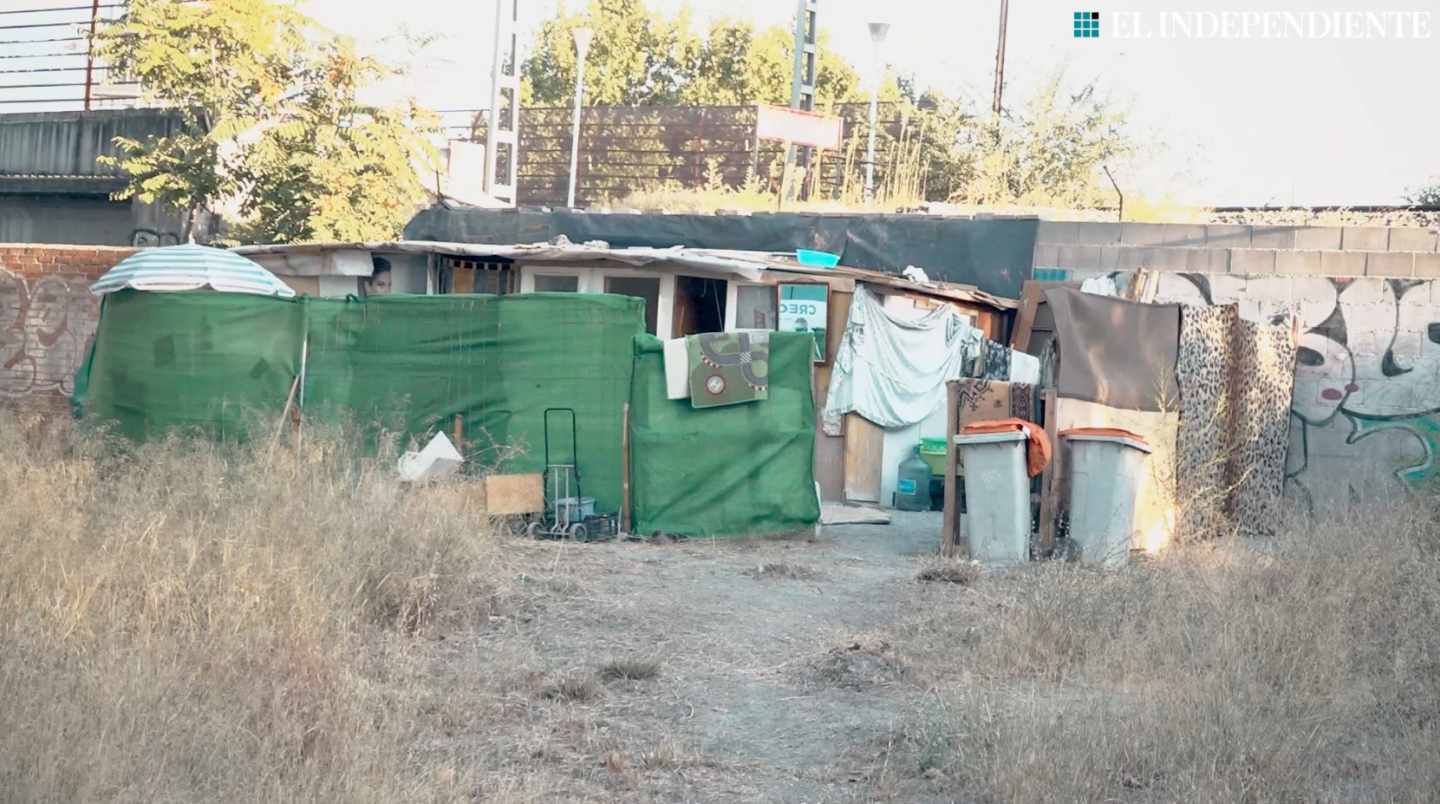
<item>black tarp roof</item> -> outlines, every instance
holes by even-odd
[[[686,246],[695,248],[782,252],[803,248],[839,253],[843,265],[897,273],[911,265],[923,268],[931,279],[970,284],[995,295],[1017,299],[1030,272],[1038,219],[1030,217],[978,219],[917,214],[858,214],[766,213],[745,215],[608,213],[566,210],[501,210],[436,207],[421,212],[406,226],[405,239],[473,243],[537,243],[563,235],[576,244],[599,239],[616,248]]]

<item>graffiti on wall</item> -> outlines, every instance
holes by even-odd
[[[71,394],[74,376],[88,348],[88,343],[94,332],[97,304],[83,283],[56,276],[46,276],[28,279],[0,268],[0,396],[13,397],[44,393]]]
[[[1386,473],[1409,483],[1440,478],[1440,283],[1413,279],[1298,276],[1244,277],[1239,275],[1160,273],[1156,301],[1203,305],[1236,303],[1243,318],[1255,321],[1281,321],[1292,315],[1298,320],[1298,342],[1287,480],[1300,501],[1314,506],[1317,489],[1344,484],[1353,499],[1354,485],[1346,482],[1356,467],[1381,465]]]

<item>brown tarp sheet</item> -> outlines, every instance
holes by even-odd
[[[1116,408],[1147,411],[1175,410],[1177,403],[1174,380],[1180,329],[1180,306],[1175,304],[1146,304],[1080,292],[1071,288],[1051,288],[1044,293],[1054,315],[1059,362],[1056,390],[1060,396],[1099,403]]]

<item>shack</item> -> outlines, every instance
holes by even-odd
[[[664,340],[704,333],[755,329],[811,332],[814,337],[812,392],[817,412],[825,408],[836,358],[846,333],[858,288],[898,316],[921,315],[941,307],[952,310],[991,341],[1007,342],[1017,301],[984,292],[972,285],[932,281],[839,265],[829,269],[800,264],[794,253],[687,248],[615,248],[601,242],[573,243],[562,239],[554,243],[508,245],[421,241],[246,246],[233,249],[269,269],[301,295],[332,299],[373,293],[376,265],[389,266],[388,293],[441,294],[607,293],[644,299],[645,331]],[[816,415],[815,476],[823,500],[890,505],[896,467],[923,435],[940,435],[945,423],[943,402],[927,418],[925,424],[887,431],[858,415],[846,415],[839,428],[825,429]]]

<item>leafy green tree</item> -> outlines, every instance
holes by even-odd
[[[1102,205],[1113,196],[1108,184],[1103,184],[1102,167],[1135,157],[1140,147],[1126,132],[1127,114],[1098,93],[1093,81],[1072,92],[1066,90],[1064,70],[1056,71],[1021,107],[997,121],[990,120],[966,132],[977,155],[972,179],[952,195],[951,200],[977,204],[1009,204],[1084,208]]]
[[[182,122],[175,134],[145,140],[117,139],[122,155],[106,161],[123,169],[130,179],[120,196],[168,204],[187,212],[186,237],[190,235],[197,213],[234,198],[251,217],[242,228],[248,238],[280,242],[317,238],[372,239],[396,236],[424,194],[415,166],[431,153],[414,106],[392,109],[363,105],[355,98],[361,89],[390,72],[376,61],[356,55],[350,43],[333,37],[290,6],[270,0],[208,0],[181,4],[168,0],[131,0],[125,17],[100,32],[100,52],[116,71],[140,80],[147,101],[171,108]]]
[[[590,27],[595,33],[587,60],[585,94],[587,105],[639,105],[674,104],[699,50],[699,40],[689,31],[690,23],[687,12],[672,20],[648,10],[641,0],[592,0],[584,13],[570,14],[562,8],[557,15],[543,23],[529,57],[522,66],[522,99],[527,105],[562,106],[572,102],[577,63],[573,35],[574,28]]]

